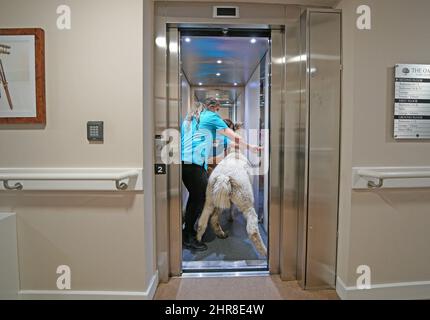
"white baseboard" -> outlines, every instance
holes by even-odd
[[[26,300],[153,300],[159,281],[158,270],[152,278],[147,290],[143,292],[113,291],[76,291],[66,290],[62,291],[48,290],[23,290],[19,292],[19,299]]]
[[[409,282],[393,283],[371,285],[371,289],[361,290],[354,286],[352,287],[347,287],[343,281],[338,276],[337,281],[336,290],[339,297],[343,300],[419,300],[430,299],[430,281]]]

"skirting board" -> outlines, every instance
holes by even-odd
[[[430,299],[430,281],[408,282],[392,283],[372,285],[370,289],[361,290],[356,287],[347,287],[342,280],[338,276],[337,281],[336,290],[339,297],[343,300],[419,300]]]
[[[150,283],[146,291],[142,292],[114,291],[74,291],[66,290],[62,291],[48,290],[42,290],[30,291],[24,290],[19,292],[19,299],[24,300],[153,300],[159,281],[158,270],[152,278]]]

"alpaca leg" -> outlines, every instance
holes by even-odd
[[[258,217],[253,207],[251,207],[243,213],[247,221],[247,232],[249,237],[254,244],[257,250],[261,255],[266,256],[267,256],[267,251],[266,247],[263,242],[263,241],[259,232],[258,221]]]
[[[228,234],[222,230],[219,220],[221,216],[222,211],[218,208],[215,208],[214,212],[211,217],[210,220],[211,226],[218,238],[223,239],[224,239],[228,238]]]
[[[206,230],[209,219],[212,214],[214,210],[214,206],[211,202],[207,200],[204,207],[203,211],[199,219],[198,223],[197,236],[197,240],[201,242],[202,237]]]

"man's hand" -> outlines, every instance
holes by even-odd
[[[258,153],[262,151],[263,151],[264,148],[260,146],[256,145],[250,145],[249,150],[254,153]]]

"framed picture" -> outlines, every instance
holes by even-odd
[[[44,31],[38,28],[30,29],[0,29],[0,124],[46,124],[45,70],[45,48]]]

